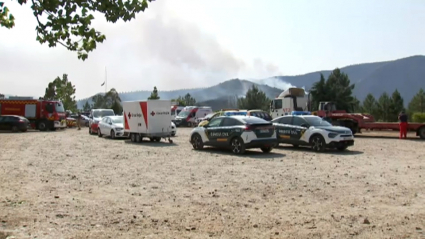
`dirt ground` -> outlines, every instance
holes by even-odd
[[[0,238],[141,238],[352,238],[425,238],[425,141],[409,135],[416,140],[398,140],[396,132],[381,133],[377,132],[363,134],[393,136],[388,138],[356,137],[355,146],[343,153],[333,151],[317,154],[305,148],[297,149],[287,146],[276,148],[268,155],[252,149],[246,156],[234,156],[230,153],[209,149],[194,152],[188,141],[189,129],[179,128],[173,144],[167,142],[134,144],[125,140],[113,140],[89,135],[87,128],[53,132],[0,133]]]

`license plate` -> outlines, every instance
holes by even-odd
[[[345,140],[351,140],[351,138],[347,137],[341,139]]]
[[[269,130],[268,130],[262,129],[264,130],[260,130],[260,133],[269,133]]]

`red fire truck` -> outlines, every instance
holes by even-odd
[[[62,103],[59,101],[38,99],[34,99],[31,97],[9,97],[9,99],[0,99],[0,115],[17,115],[25,117],[30,121],[33,129],[37,129],[41,131],[51,130],[55,130],[59,128],[66,128],[66,121],[65,110]]]

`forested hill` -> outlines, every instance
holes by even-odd
[[[268,97],[273,98],[280,94],[282,90],[277,88],[272,87],[265,85],[254,83],[250,81],[237,79],[232,79],[210,87],[204,88],[186,89],[170,91],[161,91],[161,89],[158,89],[159,95],[162,99],[175,99],[188,93],[199,102],[203,102],[218,99],[225,99],[231,101],[236,98],[244,96],[248,90],[252,85],[256,85],[261,90],[265,92]],[[123,92],[119,93],[120,97],[122,101],[145,100],[151,95],[151,91],[137,91],[133,92]],[[87,99],[79,100],[77,103],[78,108],[83,108],[83,106],[87,100],[92,104],[91,98]]]
[[[349,76],[351,82],[355,84],[354,95],[361,101],[365,98],[367,94],[372,93],[377,99],[385,91],[390,94],[397,88],[406,103],[410,101],[420,88],[425,88],[425,56],[421,55],[418,55],[391,61],[370,63],[353,65],[339,68]],[[295,76],[281,76],[273,77],[283,82],[298,86],[304,86],[308,89],[311,88],[312,84],[320,79],[320,72],[327,78],[333,69],[331,69]],[[264,83],[264,81],[259,81],[259,83]]]
[[[418,55],[391,61],[359,64],[341,67],[340,70],[348,75],[352,83],[355,83],[354,95],[360,100],[363,101],[367,94],[372,93],[377,99],[385,91],[390,94],[397,88],[406,103],[407,104],[421,87],[425,89],[425,56]],[[321,72],[326,79],[333,69],[329,69],[296,76],[278,76],[267,79],[251,81],[236,79],[225,81],[215,86],[204,88],[184,89],[169,91],[162,91],[158,88],[161,99],[173,99],[188,93],[199,102],[217,105],[217,107],[227,107],[223,102],[227,102],[231,105],[234,98],[245,95],[246,91],[254,84],[258,85],[259,89],[265,92],[268,97],[273,98],[282,91],[283,85],[291,85],[310,89],[313,83],[319,80]],[[120,92],[121,101],[138,100],[146,100],[152,92],[148,91]],[[78,100],[78,107],[81,108],[88,99]]]

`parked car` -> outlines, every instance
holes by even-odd
[[[269,153],[277,144],[277,140],[275,130],[272,123],[256,117],[236,115],[234,116],[222,116],[214,118],[207,124],[201,127],[194,128],[191,133],[189,140],[195,150],[200,150],[206,145],[221,148],[230,148],[234,154],[243,154],[245,149],[254,148],[260,148],[265,153]]]
[[[77,120],[71,117],[67,117],[66,120],[66,124],[68,128],[71,128],[76,126],[76,124]]]
[[[172,120],[175,124],[177,127],[185,126],[191,127],[199,125],[197,120],[204,117],[209,114],[213,112],[211,108],[212,107],[206,106],[199,107],[197,106],[185,106],[175,118],[176,119]]]
[[[29,120],[24,117],[15,115],[3,115],[1,116],[0,117],[0,130],[9,130],[13,132],[19,132],[17,131],[25,132],[32,127]]]
[[[247,115],[249,116],[253,116],[261,118],[267,121],[271,121],[272,119],[271,115],[267,112],[262,110],[248,110]]]
[[[102,118],[102,119],[98,124],[97,132],[99,137],[101,137],[104,135],[108,135],[112,139],[114,139],[120,137],[126,137],[124,134],[123,120],[123,116],[106,116]]]
[[[198,127],[208,124],[209,121],[214,118],[219,116],[223,116],[240,115],[247,115],[247,111],[246,110],[232,109],[223,109],[219,111],[214,113],[209,114],[203,118],[201,118],[198,122]]]
[[[177,129],[175,124],[172,122],[171,123],[171,136],[175,136],[176,134]]]
[[[84,126],[88,127],[89,125],[89,121],[90,121],[89,117],[86,116],[82,114],[81,113],[80,126]],[[78,115],[70,115],[70,117],[76,120],[78,120]]]
[[[111,109],[92,109],[90,113],[89,120],[89,134],[97,134],[98,124],[104,116],[115,116],[115,114],[113,110]]]
[[[302,146],[310,146],[315,151],[321,152],[328,148],[335,148],[338,150],[342,151],[354,145],[354,137],[351,130],[347,127],[335,126],[317,116],[311,115],[286,115],[273,119],[272,121],[276,129],[276,133],[279,143],[291,144],[295,147]]]

